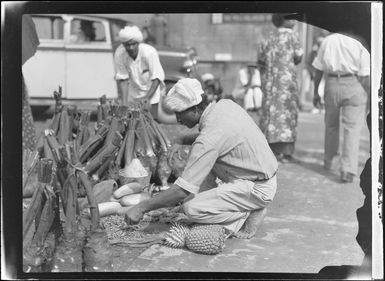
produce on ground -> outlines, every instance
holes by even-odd
[[[39,137],[36,151],[23,151],[23,195],[29,202],[23,213],[23,233],[24,269],[29,272],[48,271],[56,272],[113,271],[112,255],[110,247],[112,242],[101,222],[101,217],[111,218],[115,215],[120,217],[136,202],[150,198],[154,193],[168,188],[169,177],[177,177],[183,169],[181,158],[174,169],[167,159],[171,143],[159,124],[152,118],[151,114],[138,105],[122,106],[107,102],[105,96],[101,97],[97,112],[97,121],[94,131],[90,129],[90,112],[81,112],[73,105],[63,105],[61,87],[53,93],[56,101],[55,112],[47,127]],[[130,178],[135,181],[119,187],[119,170],[129,171]],[[158,220],[168,223],[179,218],[179,214],[167,215],[167,212],[158,212]],[[132,246],[158,242],[160,237],[153,237],[145,241],[136,239],[124,242]],[[145,172],[151,179],[151,185],[144,185],[141,181]],[[88,216],[84,216],[83,209],[89,209]],[[130,167],[137,167],[132,172]]]
[[[203,225],[198,224],[191,227],[181,224],[176,223],[175,225],[171,227],[165,238],[165,245],[175,248],[181,248],[185,247],[192,251],[199,253],[206,254],[219,254],[224,248],[226,239],[232,234],[226,234],[225,230],[222,226],[218,225],[211,224]]]

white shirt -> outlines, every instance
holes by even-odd
[[[237,179],[242,179],[251,181],[269,179],[277,172],[278,164],[276,159],[268,144],[264,135],[256,124],[246,111],[233,101],[224,98],[216,103],[212,103],[206,108],[201,117],[199,123],[199,128],[200,134],[192,145],[186,166],[181,176],[174,183],[193,194],[199,193],[200,186],[211,171],[212,170],[217,177],[224,182],[230,182]]]
[[[319,49],[317,55],[312,64],[313,67],[324,72],[338,74],[336,73],[345,74],[355,74],[361,76],[366,76],[370,75],[370,54],[359,41],[348,36],[336,33],[335,33],[328,36],[323,40]]]
[[[245,87],[248,83],[250,78],[249,75],[248,68],[241,68],[238,73],[238,77],[235,83],[235,86],[232,95],[235,98],[242,98],[245,94]],[[261,85],[260,71],[256,68],[250,82],[250,86],[256,86],[260,87]]]
[[[159,56],[155,48],[145,43],[140,43],[138,47],[139,48],[137,57],[134,61],[129,55],[122,44],[117,49],[114,56],[115,68],[116,73],[115,78],[117,80],[122,80],[129,79],[129,96],[134,99],[139,99],[144,97],[151,87],[152,80],[159,79],[161,83],[160,85],[150,100],[150,104],[158,103],[160,98],[160,94],[165,88],[164,82],[165,74],[163,69],[160,63]]]

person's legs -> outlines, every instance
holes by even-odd
[[[218,224],[223,225],[229,232],[237,233],[246,222],[245,230],[250,231],[247,238],[252,237],[262,222],[264,216],[253,216],[248,219],[251,211],[263,209],[273,200],[276,189],[276,176],[267,181],[256,184],[252,182],[244,180],[236,180],[230,183],[222,184],[217,187],[197,194],[185,202],[183,206],[185,213],[190,220],[197,223],[210,224]],[[259,222],[259,225],[252,227],[252,226]]]
[[[283,162],[281,163],[294,162],[299,162],[293,156],[295,148],[295,143],[293,142],[279,142],[275,143],[269,143],[269,145],[271,149],[275,155],[278,161]]]
[[[358,167],[359,146],[360,140],[360,133],[365,116],[365,104],[360,106],[342,106],[342,121],[344,138],[343,143],[341,157],[341,172],[347,172],[356,175]]]
[[[286,143],[282,143],[282,150],[284,157],[284,162],[297,162],[297,160],[295,160],[293,156],[295,148],[294,142],[284,142]]]
[[[234,234],[235,237],[241,239],[249,239],[253,237],[256,233],[259,228],[262,224],[267,212],[267,208],[261,208],[263,209],[252,210],[250,214],[247,219],[243,225],[242,229]]]
[[[331,81],[327,80],[325,87],[325,118],[324,116],[325,124],[325,129],[324,152],[324,166],[327,170],[331,168],[332,161],[334,157],[338,154],[339,143],[340,117],[340,108],[338,104],[338,83]]]
[[[284,154],[282,142],[276,142],[274,143],[269,143],[269,145],[272,151],[276,157],[278,161],[282,160],[283,158],[283,154]]]
[[[367,96],[362,87],[355,77],[342,83],[344,99],[342,109],[342,122],[344,139],[343,141],[341,157],[341,173],[348,173],[352,175],[357,175],[359,153],[360,133],[365,119],[365,115]]]

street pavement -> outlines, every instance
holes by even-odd
[[[154,245],[145,250],[125,247],[117,252],[113,272],[146,272],[150,274],[154,272],[192,272],[287,273],[317,274],[323,267],[347,265],[357,266],[361,265],[364,255],[355,239],[358,232],[358,223],[356,217],[356,210],[363,205],[364,196],[359,186],[359,177],[355,178],[353,183],[339,183],[338,157],[336,157],[332,171],[325,171],[323,165],[324,115],[300,111],[295,156],[301,163],[280,164],[278,174],[278,186],[275,198],[268,208],[267,215],[256,236],[250,240],[228,239],[224,250],[219,254],[212,256],[201,255],[182,249],[173,249],[159,245]],[[370,142],[368,128],[364,125],[361,132],[359,163],[359,173],[361,173],[365,162],[369,157]],[[162,125],[167,132],[172,134],[176,126]],[[37,122],[37,133],[43,129],[46,122]],[[191,130],[186,128],[179,128],[179,133],[187,133]]]
[[[201,255],[182,249],[172,249],[159,245],[153,245],[128,263],[115,267],[114,271],[149,272],[238,272],[261,273],[293,273],[316,274],[326,266],[335,266],[348,265],[357,266],[361,265],[364,255],[355,239],[358,232],[358,223],[356,217],[356,210],[363,205],[364,196],[359,186],[359,177],[355,178],[353,183],[340,183],[337,158],[332,171],[327,171],[322,168],[324,123],[322,114],[313,114],[309,112],[301,112],[299,116],[298,137],[295,156],[301,163],[280,164],[278,174],[278,189],[274,200],[268,208],[268,212],[263,224],[255,237],[249,240],[241,240],[233,238],[227,240],[225,249],[219,254],[213,256]],[[365,124],[362,130],[360,146],[360,159],[359,174],[369,156],[369,133]]]

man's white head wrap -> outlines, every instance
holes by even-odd
[[[203,82],[209,81],[210,80],[214,80],[214,75],[210,73],[206,73],[201,76]]]
[[[201,86],[201,83],[196,79],[186,78],[181,79],[170,89],[165,98],[164,104],[168,110],[169,109],[175,112],[181,112],[189,108],[198,104],[203,100],[201,96],[204,92]]]
[[[119,33],[119,39],[121,43],[133,40],[137,42],[142,42],[143,40],[143,35],[139,28],[136,26],[125,26]]]

